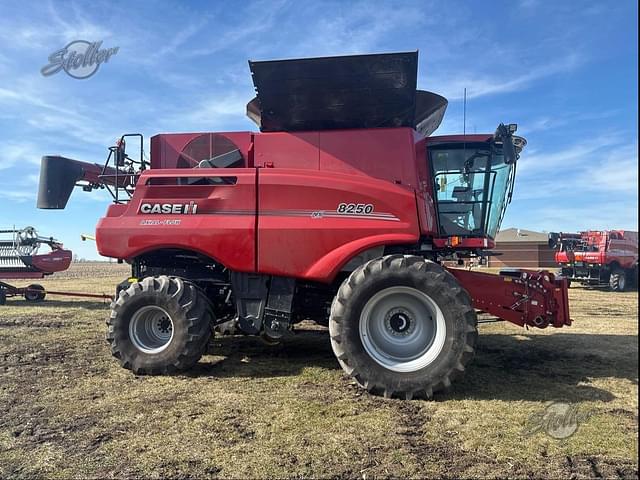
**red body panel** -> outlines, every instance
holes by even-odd
[[[68,269],[72,260],[72,253],[70,250],[60,249],[56,249],[46,254],[36,255],[31,257],[32,266],[47,274],[58,272]]]
[[[411,244],[417,242],[419,235],[414,193],[410,189],[366,176],[271,168],[265,169],[184,169],[146,171],[141,175],[133,197],[127,205],[113,205],[106,217],[100,220],[96,232],[96,241],[101,255],[130,259],[148,251],[164,248],[182,248],[205,254],[233,270],[280,275],[329,282],[350,258],[368,248],[388,244]],[[149,185],[150,181],[172,181],[176,178],[194,178],[208,176],[238,178],[235,185]],[[141,204],[197,204],[197,214],[146,214],[141,212]],[[368,215],[338,211],[341,204],[372,205]],[[256,179],[258,183],[258,201],[256,206]]]
[[[407,128],[395,128],[391,129],[373,129],[351,130],[320,131],[320,150],[319,154],[321,170],[342,173],[362,174],[412,188],[417,188],[419,182],[416,164],[414,130]]]
[[[419,186],[415,142],[422,140],[418,133],[408,128],[340,130],[305,132],[274,132],[253,134],[255,166],[261,167],[288,168],[311,170],[317,170],[368,176],[415,188]]]
[[[255,270],[256,169],[179,169],[147,170],[139,178],[134,195],[128,205],[116,205],[109,209],[108,214],[99,221],[96,230],[96,240],[99,253],[105,256],[129,259],[149,251],[164,248],[182,248],[208,255],[231,269],[241,271],[251,271]],[[148,185],[150,179],[158,179],[175,182],[175,178],[200,178],[208,175],[215,177],[225,176],[237,178],[237,183],[228,185]],[[192,201],[197,203],[197,214],[145,214],[139,211],[142,203],[187,204]]]
[[[213,143],[218,138],[200,134],[177,134],[159,135],[152,138],[151,169],[141,175],[129,205],[112,207],[97,226],[96,237],[99,252],[106,256],[129,259],[152,250],[164,248],[183,248],[207,255],[233,270],[248,272],[252,271],[329,282],[349,259],[366,249],[381,245],[416,244],[421,234],[434,236],[437,228],[432,198],[433,192],[426,164],[425,140],[411,128],[388,128],[289,133],[285,132],[261,133],[236,132],[216,134],[234,142],[248,164],[263,168],[219,169],[169,169],[181,163],[180,152],[186,145],[203,135]],[[197,203],[197,214],[146,214],[141,211],[141,204],[184,204]],[[176,177],[196,178],[208,175],[237,177],[237,184],[194,186],[175,181]],[[339,212],[340,204],[347,205],[344,212]],[[354,216],[347,211],[353,204]]]
[[[259,170],[258,261],[258,270],[263,273],[297,277],[326,282],[330,281],[350,258],[366,249],[381,245],[417,243],[419,236],[418,218],[416,214],[414,193],[409,189],[380,180],[360,175],[354,175],[273,168]],[[370,205],[374,207],[370,214],[355,211],[339,213],[339,204]]]
[[[4,270],[0,270],[0,278],[11,279],[23,279],[42,278],[47,275],[68,269],[72,260],[72,251],[61,248],[56,248],[46,254],[34,255],[30,257],[24,257],[25,266],[17,271]],[[32,270],[25,270],[28,268]]]
[[[254,134],[254,161],[256,166],[261,167],[291,168],[317,170],[320,170],[319,155],[319,132],[297,132],[293,133],[285,132],[273,132],[273,133]]]

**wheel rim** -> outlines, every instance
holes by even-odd
[[[625,286],[626,279],[624,274],[619,274],[618,283],[618,285],[620,290],[624,290]]]
[[[398,372],[412,372],[422,369],[434,361],[442,350],[446,336],[446,326],[442,311],[430,296],[414,288],[403,286],[394,286],[380,291],[370,298],[363,308],[360,318],[359,327],[360,338],[366,352],[380,365],[390,370]]]
[[[129,325],[129,335],[134,346],[145,353],[152,354],[156,354],[166,349],[172,340],[174,331],[173,322],[169,314],[162,308],[154,305],[150,305],[140,308],[133,316]]]

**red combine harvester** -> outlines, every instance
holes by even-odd
[[[99,253],[132,264],[132,278],[119,285],[108,323],[107,338],[120,365],[137,373],[158,374],[189,368],[203,355],[215,325],[235,325],[246,334],[262,335],[267,341],[279,341],[299,321],[310,318],[329,327],[331,345],[342,368],[370,392],[403,398],[428,397],[460,377],[473,355],[477,336],[476,308],[521,326],[570,326],[566,282],[545,271],[514,271],[499,275],[444,268],[440,261],[488,255],[512,193],[516,161],[526,141],[513,135],[516,125],[500,125],[494,134],[429,136],[440,124],[448,101],[435,93],[416,90],[417,52],[249,63],[257,95],[247,106],[247,114],[259,126],[260,132],[235,132],[160,134],[151,138],[150,164],[144,160],[141,135],[123,135],[102,166],[55,156],[43,157],[38,204],[39,208],[64,208],[76,182],[86,190],[108,188],[115,200],[95,229]],[[140,141],[139,159],[128,155],[126,142]]]
[[[0,238],[0,279],[31,279],[42,278],[53,273],[66,270],[70,265],[72,258],[72,252],[64,249],[62,243],[52,237],[40,237],[32,226],[19,230],[13,229],[0,231],[4,238]],[[18,288],[4,282],[0,281],[0,305],[5,303],[6,298],[22,294],[27,301],[40,301],[44,299],[46,294],[43,287],[37,284],[32,284],[25,288]],[[38,250],[44,243],[52,250],[48,253],[38,254]]]
[[[561,267],[561,274],[571,282],[579,282],[585,285],[600,286],[608,286],[614,291],[623,291],[632,285],[637,286],[638,272],[638,232],[619,230],[609,231],[586,231],[578,233],[549,233],[549,246],[556,250],[555,260]]]

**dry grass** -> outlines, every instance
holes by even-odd
[[[54,298],[36,306],[12,298],[0,311],[0,477],[339,477],[434,476],[461,477],[612,477],[637,478],[638,395],[637,294],[571,288],[573,328],[525,331],[509,324],[482,324],[477,355],[464,380],[449,393],[429,402],[386,400],[364,394],[344,376],[332,354],[326,334],[316,329],[299,332],[282,346],[270,347],[251,337],[215,338],[210,354],[189,374],[167,377],[136,377],[112,360],[103,337],[107,307],[100,302]],[[528,418],[556,399],[575,403],[587,417],[574,435],[560,442],[542,433],[531,436],[522,435]],[[124,267],[84,265],[44,282],[49,288],[109,293],[128,272]]]

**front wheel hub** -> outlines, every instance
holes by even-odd
[[[411,334],[415,331],[416,325],[416,321],[412,316],[411,312],[401,307],[390,310],[385,317],[385,326],[390,333],[395,336],[406,336]]]

